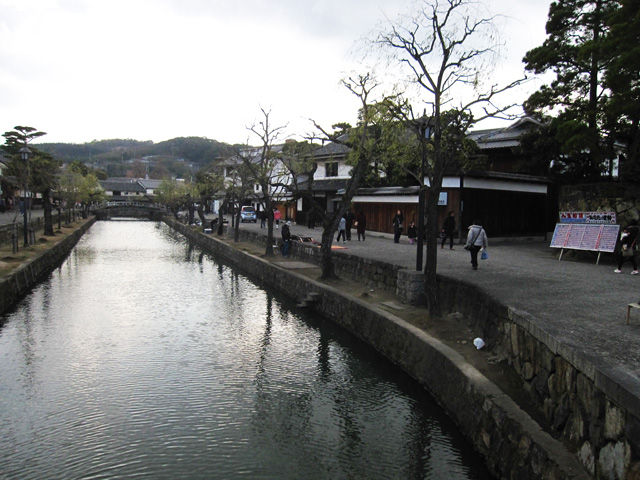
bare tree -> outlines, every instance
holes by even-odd
[[[371,161],[371,139],[372,115],[370,97],[372,90],[377,87],[377,83],[369,73],[342,80],[342,84],[353,94],[357,97],[360,103],[359,120],[357,127],[348,129],[339,128],[331,132],[325,129],[314,121],[312,122],[319,133],[309,139],[329,141],[345,145],[350,148],[350,161],[353,167],[338,207],[334,212],[326,212],[313,197],[312,183],[315,166],[308,166],[306,173],[309,179],[306,190],[298,190],[298,195],[305,196],[311,203],[313,212],[321,219],[323,228],[321,244],[321,257],[322,279],[336,278],[332,255],[332,244],[334,235],[337,230],[340,219],[345,213],[362,181]]]
[[[495,52],[492,32],[493,18],[477,17],[470,7],[478,5],[471,0],[424,0],[422,10],[410,20],[393,24],[387,30],[380,33],[375,41],[378,46],[391,53],[395,59],[408,69],[412,83],[417,86],[422,95],[427,95],[424,114],[418,116],[413,114],[413,109],[405,110],[404,118],[410,120],[415,129],[421,148],[421,177],[420,206],[424,204],[426,195],[426,230],[427,246],[425,268],[425,292],[430,312],[437,316],[440,312],[437,290],[437,204],[444,174],[456,157],[455,148],[445,148],[447,141],[447,132],[464,132],[475,123],[489,117],[508,117],[507,113],[515,104],[499,106],[494,103],[495,97],[521,83],[522,79],[500,86],[496,84],[484,84],[480,80],[482,73],[491,70],[489,61]],[[419,208],[419,222],[424,221],[423,209]]]
[[[274,239],[273,230],[273,218],[272,211],[278,200],[285,193],[281,186],[283,173],[275,146],[287,125],[283,125],[274,127],[271,123],[270,118],[271,112],[261,107],[262,119],[248,128],[260,140],[260,145],[256,148],[244,150],[241,154],[242,162],[250,174],[256,184],[260,186],[260,202],[268,219],[267,238],[265,256],[272,256]]]

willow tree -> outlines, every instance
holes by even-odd
[[[386,52],[405,69],[411,86],[416,86],[421,103],[413,108],[422,114],[414,115],[410,109],[410,119],[420,142],[421,167],[420,176],[423,180],[420,195],[422,204],[426,195],[426,262],[424,267],[425,289],[429,310],[436,315],[440,313],[437,289],[437,257],[438,215],[437,204],[444,174],[456,159],[457,153],[451,142],[462,141],[462,133],[479,121],[491,117],[503,117],[513,105],[495,106],[496,96],[518,85],[523,80],[518,80],[501,85],[483,79],[483,75],[492,71],[496,47],[493,19],[476,14],[478,4],[471,0],[425,0],[417,14],[410,18],[392,24],[378,34],[375,44]]]

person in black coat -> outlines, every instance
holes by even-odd
[[[620,236],[619,244],[616,257],[617,261],[617,268],[613,271],[616,273],[621,273],[623,264],[627,259],[631,262],[633,269],[631,273],[633,275],[639,274],[636,260],[638,231],[633,227],[625,227]]]
[[[394,243],[399,243],[399,240],[402,233],[403,227],[403,215],[401,210],[397,210],[397,212],[393,218],[392,222],[394,234]]]
[[[282,252],[283,257],[287,257],[289,253],[291,240],[290,225],[290,221],[287,221],[283,226],[281,231],[282,241],[283,241]]]
[[[359,242],[362,238],[362,241],[365,241],[366,221],[366,217],[363,211],[360,211],[357,216],[356,219],[356,223],[357,223],[356,227],[358,239]]]
[[[441,234],[441,249],[443,249],[447,238],[451,241],[449,243],[451,251],[454,249],[453,245],[454,239],[455,223],[455,219],[454,214],[451,210],[448,215],[444,220]]]

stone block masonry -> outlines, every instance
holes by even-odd
[[[45,278],[56,268],[60,265],[82,236],[94,223],[96,219],[90,219],[75,231],[55,245],[45,251],[29,262],[24,264],[7,277],[0,281],[0,314],[6,311],[12,306],[32,288]]]
[[[531,479],[585,479],[590,477],[575,455],[569,452],[562,443],[547,433],[512,400],[456,352],[441,342],[399,318],[368,303],[340,292],[331,287],[279,267],[259,257],[245,253],[211,236],[167,218],[167,223],[204,250],[225,261],[231,263],[254,279],[287,295],[298,295],[294,299],[300,301],[311,292],[316,293],[314,308],[370,345],[408,373],[425,387],[454,420],[459,428],[485,458],[490,470],[499,478],[524,480]],[[316,254],[301,246],[305,251],[301,253],[296,251],[298,258],[308,260]],[[491,304],[482,310],[488,318],[493,318],[491,312],[500,306]],[[496,339],[500,339],[498,323],[493,319],[487,321],[489,325],[496,323]],[[365,262],[360,268],[373,269],[373,262]],[[378,278],[375,283],[388,284],[388,279],[382,280]],[[385,266],[376,265],[376,270],[385,271]],[[341,255],[336,267],[346,256]],[[354,271],[354,265],[346,267]],[[264,243],[259,236],[255,239]]]
[[[536,415],[544,429],[567,445],[593,478],[640,480],[640,390],[635,379],[628,379],[620,372],[612,371],[595,357],[587,358],[570,346],[563,344],[544,330],[532,316],[513,309],[492,298],[473,285],[444,276],[439,276],[439,294],[443,311],[460,313],[476,330],[481,332],[492,354],[509,365],[521,379],[521,387],[537,410]],[[417,305],[424,304],[423,273],[398,268],[385,262],[369,260],[340,252],[335,259],[336,273],[358,280],[364,279],[371,287],[393,292],[406,303]],[[320,265],[320,249],[294,243],[292,256]],[[264,244],[264,236],[248,233],[252,237],[244,239]]]

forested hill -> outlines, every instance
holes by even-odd
[[[154,156],[177,159],[183,159],[187,162],[199,166],[205,165],[215,158],[233,153],[233,146],[228,144],[202,137],[179,137],[173,139],[157,143],[150,141],[141,141],[130,139],[95,140],[91,142],[82,144],[56,143],[41,143],[34,146],[53,155],[64,162],[70,162],[75,160],[87,163],[104,165],[113,162],[120,162]]]

